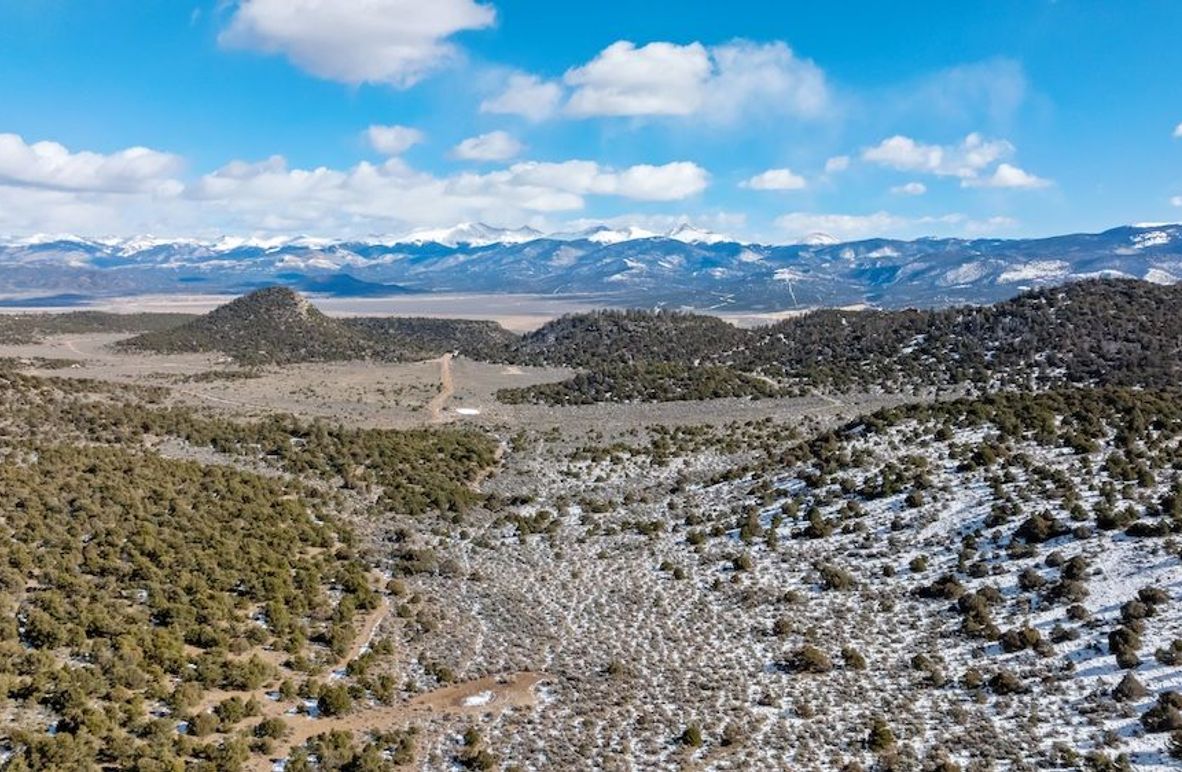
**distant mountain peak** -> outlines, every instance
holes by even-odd
[[[675,240],[690,243],[705,244],[709,245],[726,242],[735,242],[736,240],[727,236],[697,227],[688,223],[683,223],[667,233],[666,237]]]
[[[841,240],[830,234],[823,232],[814,232],[805,236],[799,243],[809,246],[834,246],[842,243]]]
[[[573,241],[584,240],[599,244],[608,245],[648,239],[668,239],[684,243],[705,244],[709,245],[726,242],[736,242],[736,239],[704,229],[687,222],[684,222],[662,232],[658,232],[634,225],[614,226],[599,224],[576,232],[559,233],[551,234],[548,238]]]
[[[514,229],[499,228],[482,223],[464,222],[448,228],[436,228],[418,229],[401,238],[399,242],[416,244],[435,243],[453,247],[463,245],[474,247],[481,247],[496,244],[506,244],[523,243],[545,237],[542,233],[527,226]]]

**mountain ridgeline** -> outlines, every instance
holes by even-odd
[[[687,228],[664,234],[599,229],[564,235],[500,230],[478,226],[367,241],[288,238],[198,240],[43,238],[0,244],[0,293],[19,294],[24,304],[72,293],[79,300],[141,294],[200,293],[236,294],[277,283],[302,291],[354,297],[404,294],[408,292],[571,294],[599,298],[605,307],[654,306],[760,311],[870,304],[884,309],[990,303],[1014,296],[1023,290],[1090,278],[1137,278],[1167,284],[1182,280],[1182,225],[1142,225],[1036,239],[981,239],[925,238],[910,241],[878,238],[845,243],[820,235],[798,244],[755,244]]]
[[[121,343],[127,349],[173,353],[220,351],[244,364],[365,359],[402,362],[454,351],[470,359],[514,364],[570,367],[583,371],[565,382],[501,391],[502,401],[566,404],[612,401],[648,401],[945,388],[1038,388],[1065,385],[1165,386],[1182,379],[1182,285],[1165,286],[1132,280],[1097,279],[1030,291],[991,306],[966,306],[936,310],[866,311],[822,310],[753,329],[741,329],[715,317],[668,311],[609,310],[567,315],[519,338],[493,322],[406,318],[330,319],[290,289],[263,289],[178,327],[146,333]]]

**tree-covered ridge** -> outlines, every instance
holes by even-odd
[[[500,360],[515,344],[519,337],[493,321],[410,317],[357,317],[340,320],[347,326],[371,341],[380,358],[390,361],[404,361],[434,357],[453,351],[471,359],[486,360]]]
[[[299,294],[285,287],[269,287],[237,299],[183,325],[139,335],[119,344],[125,350],[165,353],[221,353],[248,365],[351,360],[407,361],[430,358],[455,350],[474,359],[502,359],[517,337],[494,322],[405,317],[385,318],[334,318],[326,316]]]
[[[1089,280],[1061,287],[1036,290],[992,306],[970,306],[939,310],[863,311],[823,310],[755,329],[741,330],[714,318],[662,312],[606,312],[565,317],[524,338],[516,354],[524,361],[584,368],[591,372],[558,386],[548,385],[504,393],[509,400],[557,403],[629,399],[686,399],[702,390],[681,388],[676,382],[685,368],[728,368],[737,382],[740,374],[759,374],[788,391],[913,390],[949,386],[1044,388],[1067,384],[1168,386],[1182,380],[1182,286],[1161,286],[1133,280]],[[658,362],[677,374],[663,386],[652,382]],[[621,363],[629,364],[638,384],[622,383]],[[612,380],[610,390],[598,385]]]
[[[818,391],[909,390],[958,385],[1044,387],[1064,384],[1167,385],[1182,378],[1182,288],[1138,281],[1098,279],[1031,291],[995,305],[931,310],[875,311],[821,310],[755,329],[740,329],[716,317],[665,311],[599,311],[562,317],[521,338],[490,322],[396,318],[331,319],[289,289],[273,288],[253,293],[181,327],[142,335],[125,342],[126,348],[167,352],[221,351],[246,364],[361,359],[404,361],[455,351],[475,360],[574,367],[587,372],[564,384],[504,392],[505,400],[565,404],[601,401],[668,400]]]
[[[748,345],[751,334],[716,317],[670,311],[602,310],[561,317],[522,337],[512,353],[519,361],[532,364],[546,364],[599,370],[609,365],[630,365],[640,363],[674,363],[692,367],[700,363],[725,365],[734,351]]]
[[[497,399],[508,404],[527,403],[557,405],[591,404],[601,402],[657,402],[745,397],[756,398],[779,396],[786,392],[767,379],[740,372],[732,368],[713,365],[689,366],[677,363],[656,362],[630,365],[604,365],[561,382],[497,391]]]
[[[133,313],[127,314],[90,311],[78,311],[65,313],[40,313],[0,314],[0,344],[24,344],[33,343],[49,336],[75,334],[110,333],[139,333],[164,330],[176,327],[194,319],[192,315],[176,313]]]
[[[987,383],[994,380],[1016,385],[1076,384],[1169,386],[1182,377],[1182,286],[1163,286],[1134,280],[1090,280],[1058,287],[1035,290],[991,306],[973,306],[927,311],[821,311],[757,330],[740,366],[838,388],[881,383],[920,384]]]

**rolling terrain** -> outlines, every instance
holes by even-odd
[[[0,352],[0,489],[0,609],[0,763],[7,769],[523,769],[1164,770],[1182,764],[1182,415],[1179,287],[1122,279],[1092,279],[1030,290],[995,304],[907,310],[825,310],[746,330],[709,316],[667,311],[603,311],[567,316],[521,336],[488,322],[328,317],[290,288],[263,288],[201,317],[16,316]]]
[[[564,382],[506,390],[499,395],[503,401],[569,404],[842,393],[847,391],[910,392],[946,388],[1047,387],[1053,385],[1172,385],[1182,377],[1182,288],[1129,280],[1096,279],[1026,292],[995,305],[895,311],[819,311],[757,328],[741,329],[714,317],[677,312],[604,311],[566,316],[519,337],[490,322],[385,318],[330,319],[294,291],[278,287],[261,290],[175,328],[145,333],[120,344],[128,349],[164,353],[222,352],[243,364],[354,360],[402,361],[434,357],[453,351],[479,361],[575,368],[585,371]]]

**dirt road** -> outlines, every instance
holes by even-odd
[[[440,368],[440,391],[427,405],[431,424],[441,424],[445,419],[444,408],[454,394],[454,384],[451,364],[453,355],[449,353],[443,355],[437,360]]]

